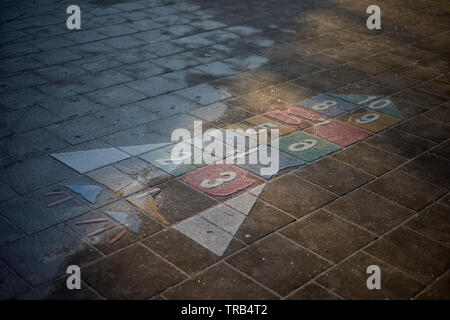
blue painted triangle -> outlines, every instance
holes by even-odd
[[[98,186],[94,185],[65,185],[66,188],[80,195],[86,200],[93,204],[96,204],[96,200],[102,191],[102,188]]]

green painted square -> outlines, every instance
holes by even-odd
[[[311,162],[333,153],[342,149],[342,148],[334,144],[311,135],[301,132],[296,132],[294,133],[279,139],[279,149],[284,152],[306,162]]]
[[[193,153],[195,149],[198,152],[203,152],[199,149],[191,145],[191,156],[183,161],[172,161],[171,156],[171,152],[175,145],[169,145],[169,146],[156,150],[154,150],[139,156],[143,160],[176,177],[183,175],[196,169],[205,166],[205,164],[193,164],[194,162]]]

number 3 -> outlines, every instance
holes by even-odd
[[[226,176],[226,178],[217,178],[215,182],[211,184],[209,179],[204,179],[200,185],[202,188],[209,189],[215,188],[220,186],[227,182],[229,182],[235,179],[237,175],[236,172],[224,172],[219,174],[221,175],[219,176]]]

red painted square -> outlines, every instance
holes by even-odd
[[[195,188],[207,194],[214,196],[225,197],[237,192],[245,189],[254,184],[256,181],[248,172],[230,164],[213,164],[208,166],[207,166],[191,172],[182,178],[181,180]]]
[[[329,118],[328,117],[322,114],[317,113],[311,110],[309,110],[305,108],[294,106],[289,106],[285,109],[287,114],[297,116],[315,123],[317,123],[325,121]]]
[[[366,138],[373,134],[369,132],[350,125],[336,120],[332,120],[326,123],[317,125],[307,129],[306,132],[311,133],[316,136],[338,145],[344,147],[348,146]]]

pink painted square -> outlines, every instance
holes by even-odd
[[[367,138],[373,134],[369,132],[350,125],[336,120],[331,120],[329,122],[317,125],[307,129],[306,132],[311,133],[316,136],[343,147],[345,147]]]
[[[182,178],[181,180],[195,188],[205,193],[213,196],[224,197],[245,189],[252,185],[256,182],[248,172],[230,164],[214,164],[207,166],[191,172]]]
[[[286,113],[292,115],[297,116],[315,123],[317,123],[325,121],[329,118],[328,117],[322,114],[317,113],[313,111],[309,110],[305,108],[294,106],[288,106],[286,109]]]

